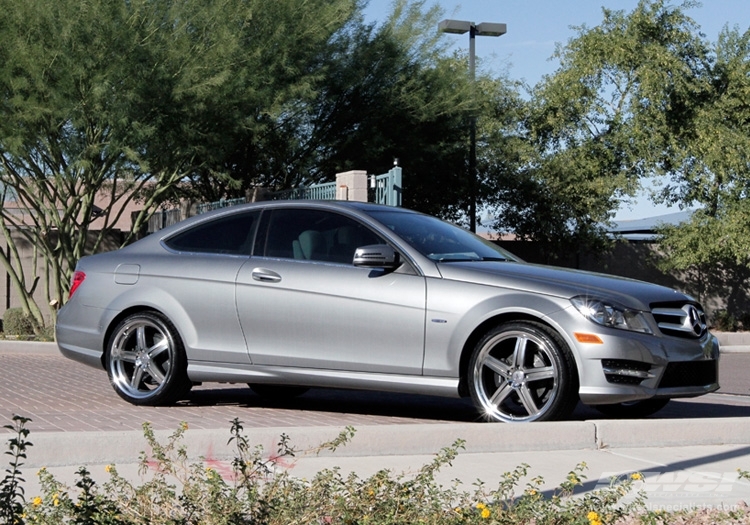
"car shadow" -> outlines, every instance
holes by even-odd
[[[315,388],[300,396],[289,399],[262,397],[254,393],[248,387],[214,389],[202,388],[193,390],[186,401],[190,405],[204,406],[233,405],[248,408],[265,408],[343,414],[349,413],[354,414],[433,421],[471,422],[479,419],[478,415],[469,399],[459,399],[411,394],[402,394],[383,392],[355,391],[336,389]]]
[[[295,411],[366,415],[432,421],[472,422],[482,420],[469,399],[459,399],[411,394],[315,388],[298,397],[288,399],[261,397],[246,387],[235,386],[218,388],[202,387],[194,389],[183,403],[189,406],[222,406],[233,405],[246,408],[282,409]],[[712,394],[698,398],[673,400],[664,408],[646,419],[717,418],[750,417],[750,396],[728,396],[720,394]],[[594,408],[579,403],[569,420],[586,420],[609,419]]]

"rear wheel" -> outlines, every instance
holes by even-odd
[[[268,384],[249,384],[248,386],[259,396],[270,399],[290,399],[301,396],[309,390],[309,387],[299,386],[278,385]]]
[[[649,416],[657,412],[663,408],[668,404],[669,399],[646,399],[646,400],[624,403],[601,405],[593,405],[594,408],[603,414],[611,417],[622,418],[640,418]]]
[[[469,363],[468,374],[468,385],[473,402],[484,418],[491,421],[524,422],[562,419],[570,415],[578,400],[577,391],[578,385],[573,359],[566,345],[555,332],[543,325],[531,322],[509,322],[496,327],[484,336],[476,346]]]
[[[121,397],[131,403],[138,405],[156,405],[167,404],[177,400],[186,394],[192,386],[187,377],[187,363],[183,345],[176,330],[170,321],[156,312],[140,312],[129,316],[119,323],[112,333],[106,351],[105,364],[112,386]]]

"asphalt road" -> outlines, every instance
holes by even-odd
[[[105,372],[65,359],[55,351],[28,353],[0,350],[0,421],[7,422],[16,414],[32,418],[30,426],[33,432],[61,432],[140,430],[144,421],[150,421],[155,429],[174,430],[183,421],[188,422],[191,428],[228,429],[230,421],[236,417],[253,427],[287,427],[387,425],[425,423],[468,422],[477,420],[469,400],[374,392],[357,392],[341,390],[314,389],[298,399],[282,401],[269,401],[256,396],[244,385],[206,384],[195,388],[188,399],[171,407],[136,407],[120,399],[110,386]],[[750,417],[750,353],[723,354],[720,367],[720,392],[697,398],[673,401],[666,408],[654,415],[651,419]],[[577,421],[603,419],[599,412],[580,404],[571,418]]]

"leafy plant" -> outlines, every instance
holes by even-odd
[[[436,474],[455,460],[465,443],[460,439],[439,451],[432,460],[412,474],[395,474],[385,468],[364,479],[353,473],[344,476],[339,468],[321,470],[310,481],[291,476],[285,465],[304,455],[334,450],[350,441],[356,432],[349,426],[334,439],[308,450],[294,450],[287,435],[282,435],[274,452],[250,444],[239,419],[232,420],[229,441],[236,449],[230,472],[221,472],[201,461],[190,463],[182,438],[188,427],[184,423],[163,443],[158,442],[149,424],[143,425],[144,435],[153,452],[141,454],[142,483],[138,486],[120,475],[115,466],[108,465],[109,481],[97,486],[86,468],[80,467],[74,492],[45,469],[38,471],[42,494],[25,503],[19,469],[25,456],[28,418],[15,417],[11,428],[18,435],[9,441],[12,464],[2,485],[2,512],[0,524],[53,524],[122,525],[126,524],[277,525],[319,523],[386,525],[426,524],[445,525],[471,524],[598,525],[614,523],[705,523],[706,513],[692,512],[675,514],[645,510],[645,494],[638,491],[630,503],[622,498],[633,493],[635,483],[643,478],[639,473],[612,479],[608,488],[576,494],[585,479],[586,464],[578,464],[558,487],[545,491],[543,477],[534,477],[521,489],[522,480],[528,477],[530,466],[524,464],[504,474],[496,489],[490,490],[479,480],[471,491],[461,490],[457,479],[448,488],[437,483]],[[746,522],[749,515],[742,509],[726,514],[714,513],[709,516],[713,523]],[[740,471],[740,476],[750,480],[750,473]]]
[[[20,522],[25,502],[24,480],[20,469],[23,464],[22,460],[26,460],[26,449],[34,445],[26,440],[29,431],[26,426],[30,419],[15,414],[12,419],[13,423],[3,427],[16,433],[15,437],[8,440],[8,450],[4,453],[11,456],[10,466],[6,471],[6,475],[0,483],[0,522],[9,524]]]
[[[13,335],[26,336],[35,335],[33,319],[20,308],[11,308],[6,310],[3,319],[3,329],[5,334]]]
[[[733,332],[738,330],[739,324],[735,316],[726,310],[719,310],[714,313],[713,328],[718,331],[727,332]]]

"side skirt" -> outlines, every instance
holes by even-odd
[[[318,369],[260,366],[230,364],[203,362],[190,362],[187,371],[190,380],[194,382],[256,383],[297,385],[301,386],[339,388],[421,394],[456,398],[460,397],[458,388],[459,378],[434,377],[343,371]]]

